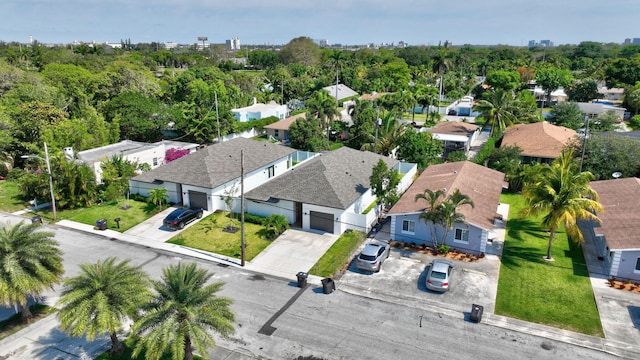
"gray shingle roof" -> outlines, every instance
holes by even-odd
[[[346,209],[365,192],[370,188],[370,178],[373,168],[380,159],[384,160],[389,168],[395,166],[399,161],[369,152],[364,152],[344,147],[330,152],[326,152],[280,176],[254,189],[246,194],[246,198],[261,201],[266,201],[270,198],[293,201],[339,209]]]
[[[245,174],[260,168],[279,159],[286,157],[296,151],[293,149],[268,142],[241,138],[237,138],[232,140],[209,146],[203,149],[173,161],[156,169],[144,173],[133,178],[132,181],[151,182],[158,180],[208,188],[215,188],[241,176],[240,161],[241,150],[244,150],[244,168]]]

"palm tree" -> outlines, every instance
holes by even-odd
[[[419,217],[424,220],[427,224],[432,223],[430,228],[432,239],[432,243],[434,248],[438,245],[436,228],[437,224],[441,222],[441,214],[439,210],[443,201],[440,198],[446,193],[442,190],[433,191],[429,189],[425,189],[422,194],[417,194],[415,198],[415,202],[421,199],[428,201],[428,207],[421,213]]]
[[[592,211],[602,211],[603,207],[598,201],[598,194],[590,187],[589,182],[595,178],[591,172],[579,172],[577,162],[573,156],[573,150],[565,150],[560,157],[550,165],[544,165],[541,169],[537,181],[526,185],[523,190],[523,194],[527,202],[527,206],[523,210],[523,216],[545,214],[541,223],[549,230],[549,236],[546,259],[551,260],[551,248],[558,228],[563,225],[571,239],[580,245],[583,241],[583,236],[577,224],[577,219],[585,219],[599,222],[599,218]]]
[[[329,129],[331,121],[338,115],[337,106],[337,100],[329,95],[328,91],[324,90],[320,90],[315,92],[312,96],[307,102],[307,106],[308,110],[323,122],[325,126],[327,132],[327,136],[329,136]]]
[[[438,109],[438,113],[440,113],[440,101],[442,97],[443,89],[443,76],[445,72],[451,69],[453,65],[447,47],[439,47],[437,53],[433,56],[433,60],[432,67],[433,72],[439,74],[439,86]]]
[[[474,204],[468,195],[462,194],[458,188],[453,193],[448,196],[446,201],[441,204],[441,224],[444,229],[443,235],[441,243],[444,244],[447,236],[450,230],[453,229],[453,225],[457,223],[465,223],[465,216],[457,211],[462,205],[470,205],[473,209]]]
[[[400,137],[410,128],[411,124],[399,124],[394,111],[384,111],[380,117],[382,121],[382,124],[379,128],[377,143],[367,143],[362,146],[361,150],[366,151],[371,151],[388,157],[398,146]]]
[[[165,188],[157,188],[148,191],[149,196],[148,201],[153,204],[157,206],[159,210],[162,210],[162,204],[163,204],[169,199],[169,195],[167,193],[167,189]]]
[[[154,287],[157,293],[152,300],[143,306],[145,313],[133,326],[132,330],[134,334],[144,335],[134,349],[133,356],[136,357],[145,349],[147,359],[158,359],[169,351],[173,359],[178,360],[186,359],[193,360],[193,347],[202,354],[206,354],[207,346],[214,347],[215,343],[210,331],[216,332],[226,338],[235,331],[231,323],[235,321],[235,316],[230,307],[232,300],[225,297],[219,297],[215,295],[223,286],[224,282],[216,282],[206,285],[213,274],[203,269],[199,269],[195,263],[186,264],[181,262],[163,269],[162,281],[153,281]]]
[[[480,112],[480,116],[485,120],[481,130],[483,130],[490,126],[490,136],[499,135],[503,133],[507,127],[513,124],[516,120],[512,110],[513,96],[509,93],[499,89],[497,90],[493,90],[489,99],[477,100],[473,107],[473,110]]]
[[[63,306],[58,314],[61,329],[73,336],[85,336],[90,341],[107,332],[110,336],[112,345],[110,351],[111,356],[122,353],[123,347],[117,336],[117,332],[123,328],[123,322],[128,318],[133,317],[133,313],[138,305],[147,301],[151,295],[149,288],[150,284],[146,274],[138,268],[129,265],[129,260],[116,263],[116,258],[111,257],[104,260],[100,260],[95,264],[80,264],[81,271],[80,275],[65,280],[62,294],[58,304]]]
[[[28,304],[29,299],[38,298],[43,290],[52,287],[61,280],[64,272],[62,261],[62,254],[52,232],[38,231],[41,225],[37,223],[26,225],[22,221],[15,225],[4,224],[0,225],[0,301],[4,304],[22,308],[22,322],[28,322],[32,316]]]

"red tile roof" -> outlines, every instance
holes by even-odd
[[[501,147],[510,146],[517,146],[522,149],[522,156],[549,158],[558,158],[564,146],[577,135],[576,131],[560,126],[553,125],[546,122],[539,122],[530,124],[519,124],[509,127],[506,131],[502,141]]]
[[[640,249],[640,179],[636,178],[621,178],[623,179],[604,180],[591,182],[590,185],[599,194],[599,202],[604,206],[604,211],[597,214],[601,221],[600,226],[595,227],[596,234],[602,234],[605,236],[610,249],[614,250],[625,249]]]
[[[306,119],[306,113],[302,113],[295,115],[273,123],[263,127],[263,128],[267,129],[288,130],[291,124],[300,118]]]
[[[451,194],[458,188],[462,194],[469,196],[474,203],[475,207],[464,205],[458,211],[464,215],[467,222],[488,230],[493,229],[502,190],[506,186],[503,173],[468,161],[462,161],[428,166],[407,190],[396,204],[389,210],[389,215],[408,213],[415,213],[424,211],[428,205],[426,200],[415,201],[416,195],[423,194],[425,189],[435,190],[445,189],[445,197]]]

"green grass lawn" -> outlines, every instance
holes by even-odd
[[[0,322],[0,339],[3,339],[17,332],[39,320],[44,318],[56,312],[58,309],[42,304],[35,304],[30,306],[33,317],[30,323],[22,323],[21,316],[21,312],[15,314],[9,318]]]
[[[524,198],[520,195],[502,194],[501,202],[510,204],[509,218],[500,271],[495,311],[498,314],[595,336],[604,336],[581,247],[568,240],[563,228],[558,231],[552,249],[552,257],[556,260],[551,262],[544,260],[548,242],[548,232],[541,227],[541,217],[522,218],[519,211],[525,206]]]
[[[227,212],[217,212],[209,215],[171,239],[168,242],[231,257],[237,258],[241,257],[241,241],[240,222],[235,219],[233,225],[239,230],[233,234],[222,230],[231,223]],[[272,241],[266,238],[266,231],[264,226],[251,223],[245,222],[245,260],[250,261],[269,245]]]
[[[58,221],[65,219],[91,225],[95,225],[96,220],[103,218],[107,219],[108,228],[116,231],[123,232],[147,220],[158,212],[154,205],[144,202],[139,201],[127,200],[125,208],[123,200],[92,206],[88,208],[58,211],[57,215]],[[118,228],[114,218],[120,218],[120,228]],[[42,216],[51,219],[48,211]]]
[[[324,277],[333,277],[338,272],[343,270],[349,265],[353,251],[366,239],[366,233],[355,231],[347,231],[340,236],[340,237],[317,262],[311,269],[309,273],[313,275]]]
[[[11,213],[17,211],[22,210],[31,206],[27,200],[23,199],[19,191],[17,182],[4,180],[0,182],[0,210],[6,212]],[[48,200],[43,200],[44,203]]]

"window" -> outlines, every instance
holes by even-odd
[[[415,221],[407,220],[403,220],[402,227],[402,232],[413,233],[415,233]]]
[[[640,272],[640,257],[638,257],[636,261],[635,269],[634,272]]]
[[[274,130],[274,135],[276,138],[279,137],[279,130],[277,129]]]
[[[469,231],[466,229],[455,229],[455,235],[454,239],[455,241],[466,242],[468,243],[468,239]]]
[[[153,166],[157,166],[158,164],[158,159],[159,158],[155,157],[153,159]]]
[[[270,178],[274,176],[275,174],[275,166],[273,165],[267,168],[268,175],[268,178]]]

